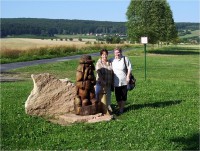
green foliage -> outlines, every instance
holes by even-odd
[[[105,38],[107,43],[112,44],[118,44],[122,41],[121,40],[119,36],[106,36],[106,38]]]
[[[7,38],[25,38],[38,39],[52,39],[57,37],[54,36],[44,36],[40,35],[26,34],[15,35],[11,34],[13,35],[8,35]]]
[[[80,41],[82,41],[82,38],[80,37],[77,39]]]
[[[193,30],[191,31],[195,30],[199,30],[200,24],[200,23],[196,23],[184,22],[178,22],[180,23],[176,23],[176,28],[177,26],[178,31],[185,30]]]
[[[133,72],[137,79],[137,85],[136,89],[128,93],[128,100],[125,107],[125,113],[117,117],[117,119],[109,122],[103,122],[91,124],[76,124],[66,127],[50,123],[41,118],[27,115],[25,113],[24,106],[25,102],[33,87],[33,84],[31,80],[1,83],[1,150],[199,150],[199,83],[199,55],[193,52],[198,52],[198,49],[186,47],[167,47],[156,49],[161,53],[155,54],[156,50],[150,54],[147,54],[147,81],[144,81],[144,56],[142,47],[139,46],[125,53],[130,59],[133,65]],[[31,75],[33,74],[48,72],[54,75],[58,78],[69,78],[75,81],[76,68],[78,64],[78,60],[74,60],[64,62],[45,64],[23,68],[12,71],[13,74],[18,73]],[[112,105],[116,110],[116,103],[114,95],[112,95]],[[154,50],[149,47],[147,47],[148,52]],[[188,53],[182,55],[183,51]],[[98,57],[93,58],[97,61]],[[170,50],[170,54],[166,53]]]
[[[128,36],[132,42],[139,42],[141,37],[147,36],[148,38],[149,43],[155,44],[156,43],[160,41],[164,42],[168,42],[173,40],[177,38],[177,33],[175,25],[170,7],[166,0],[159,1],[155,0],[141,1],[136,0],[132,0],[129,6],[126,14],[128,19],[128,21],[126,25],[127,26],[127,30]]]
[[[86,44],[92,44],[92,42],[91,41],[87,41],[87,42],[84,43]],[[95,44],[96,44],[96,43],[95,42]]]
[[[99,21],[81,20],[77,20],[57,19],[47,19],[39,18],[41,19],[31,18],[2,18],[1,21],[1,37],[5,37],[9,35],[15,35],[32,34],[40,36],[44,36],[50,37],[56,34],[60,35],[64,35],[68,34],[70,35],[94,33],[107,33],[105,34],[112,33],[125,33],[126,27],[125,27],[123,22],[115,22]]]
[[[127,34],[127,28],[130,28],[132,23],[128,23],[126,28],[126,22],[112,22],[81,20],[49,19],[22,18],[1,18],[1,37],[14,38],[26,38],[49,39],[56,39],[56,41],[61,38],[66,40],[66,42],[68,38],[80,38],[96,39],[102,43],[104,43],[105,37],[95,36],[95,34],[104,34],[108,35],[117,34]],[[146,11],[140,18],[141,13],[135,13],[141,11],[142,7],[134,5],[128,7],[136,11],[133,12],[127,11],[127,16],[136,15],[138,16],[129,18],[135,25],[136,29],[129,31],[129,37],[131,37],[132,42],[140,41],[140,36],[146,36],[148,31],[148,36],[150,37],[149,42],[156,43],[160,34],[160,41],[174,41],[179,42],[176,37],[177,35],[173,22],[173,18],[170,18],[172,15],[168,4],[163,7],[163,3],[166,1],[149,1],[143,1]],[[200,23],[191,23],[184,22],[180,23],[174,23],[179,33],[183,35],[182,31],[186,30],[190,31],[199,30]],[[198,38],[191,38],[193,39],[183,37],[187,39],[181,39],[180,43],[181,42],[193,43],[194,40],[198,42]],[[145,17],[145,24],[149,24],[146,26],[140,23],[144,22],[141,17]],[[139,33],[138,30],[141,30],[143,34]],[[148,4],[152,3],[150,9]],[[163,16],[170,19],[165,20]],[[88,35],[88,33],[93,33],[92,35]],[[163,8],[167,8],[165,12]],[[140,4],[142,1],[138,1]],[[119,42],[123,44],[123,41]],[[151,15],[150,17],[147,15]]]

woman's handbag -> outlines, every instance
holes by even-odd
[[[136,84],[136,80],[133,74],[130,75],[130,80],[127,86],[128,91],[129,90],[133,90],[135,88]]]
[[[134,89],[136,85],[136,80],[133,74],[131,72],[130,74],[130,80],[128,84],[127,85],[127,90],[129,90],[129,91]],[[128,70],[125,60],[125,56],[124,58],[124,62],[126,69],[126,73],[127,75]]]

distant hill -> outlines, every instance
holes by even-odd
[[[175,23],[178,30],[178,31],[183,30],[199,30],[200,26],[200,23],[196,23],[186,22],[177,22],[179,23]]]
[[[126,33],[126,29],[125,22],[117,22],[101,21],[83,20],[79,20],[57,19],[52,19],[32,18],[1,18],[1,37],[5,37],[9,35],[29,35],[27,34],[33,35],[50,36],[54,36],[54,34],[65,34],[63,35],[70,34],[89,34],[87,33],[98,34],[102,33],[105,34],[116,34],[116,33],[125,35]],[[180,36],[181,36],[185,35],[192,31],[199,30],[200,24],[200,23],[196,23],[178,22],[180,23],[175,23]]]
[[[1,21],[1,37],[5,37],[9,35],[20,35],[25,34],[40,35],[44,36],[45,35],[52,36],[55,34],[75,34],[100,33],[106,33],[108,34],[119,33],[123,34],[126,33],[126,29],[125,24],[124,22],[115,22],[101,21],[81,20],[77,20],[57,19],[51,19],[31,18],[2,18]]]
[[[180,42],[184,43],[188,43],[199,44],[200,42],[200,25],[199,23],[195,23],[179,22],[181,23],[176,23],[176,26],[178,30],[178,34],[180,41]]]

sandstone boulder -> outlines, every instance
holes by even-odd
[[[45,74],[31,75],[34,85],[34,87],[25,104],[25,110],[27,114],[41,116],[48,116],[64,114],[69,113],[74,111],[74,100],[76,93],[76,88],[74,84],[67,80],[60,80],[54,77],[54,76],[47,73],[43,73]]]

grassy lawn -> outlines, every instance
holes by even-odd
[[[33,87],[32,80],[28,80],[13,82],[7,82],[1,83],[1,149],[4,150],[199,150],[199,49],[195,48],[169,47],[155,50],[151,50],[147,47],[148,52],[147,59],[147,81],[144,80],[144,55],[142,50],[129,50],[125,55],[129,56],[134,68],[134,73],[137,80],[137,86],[135,90],[129,92],[125,113],[117,117],[117,119],[109,122],[104,122],[89,124],[85,124],[81,123],[66,127],[50,123],[39,117],[30,116],[25,114],[25,102]],[[47,64],[12,70],[13,74],[18,73],[26,77],[32,74],[43,73],[47,72],[52,74],[59,78],[70,78],[74,83],[76,68],[79,62],[76,60],[63,62]],[[112,95],[112,104],[114,108],[116,104],[114,95]]]

